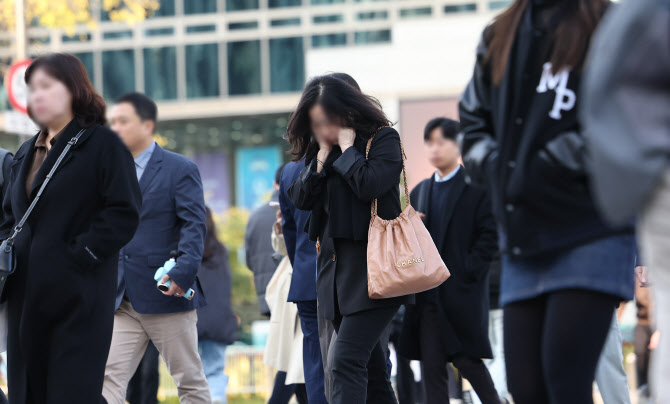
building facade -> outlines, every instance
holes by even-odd
[[[428,119],[438,115],[455,116],[457,99],[470,76],[474,61],[474,51],[482,30],[494,15],[509,4],[507,0],[161,0],[161,7],[154,16],[134,26],[110,21],[104,12],[99,12],[100,22],[93,28],[81,27],[71,36],[62,31],[36,27],[28,28],[29,54],[33,58],[47,52],[68,52],[77,56],[84,64],[95,87],[109,101],[128,91],[142,91],[157,101],[159,108],[158,141],[164,147],[187,155],[200,165],[210,203],[219,211],[233,205],[252,207],[268,193],[276,166],[288,159],[283,138],[289,114],[295,107],[306,80],[315,75],[336,71],[351,73],[365,91],[378,97],[402,134],[408,152],[410,182],[415,183],[428,173],[420,140],[423,126]],[[4,131],[8,120],[2,113],[10,109],[5,91],[0,91],[0,145],[14,150],[26,137]],[[10,63],[13,53],[13,33],[0,31],[0,64]]]

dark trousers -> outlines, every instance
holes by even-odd
[[[297,302],[297,308],[303,333],[303,362],[305,383],[309,404],[328,404],[324,392],[324,371],[319,339],[317,309],[317,301],[311,301]]]
[[[649,345],[653,331],[650,325],[646,324],[639,324],[635,326],[634,337],[634,349],[636,357],[636,363],[637,385],[638,388],[648,384],[648,374],[651,352],[649,349]]]
[[[426,404],[439,404],[448,403],[450,399],[449,390],[448,366],[450,360],[464,378],[468,380],[479,397],[483,404],[499,404],[500,400],[491,377],[483,361],[479,358],[473,358],[463,354],[456,354],[450,358],[445,347],[443,337],[440,333],[437,305],[430,303],[421,304],[420,335],[422,373],[425,389]]]
[[[159,352],[150,341],[143,357],[135,373],[129,382],[126,396],[126,400],[131,404],[158,404],[157,395],[159,384]]]
[[[267,404],[288,404],[294,394],[299,404],[307,404],[308,401],[306,389],[304,384],[295,384],[287,385],[285,384],[287,372],[278,371],[276,375],[272,394]]]
[[[563,290],[543,295],[537,298],[511,303],[504,307],[504,340],[508,386],[516,404],[535,404],[540,403],[563,404],[592,404],[592,386],[601,352],[612,321],[612,311],[618,300],[615,296],[584,290]]]
[[[395,306],[369,310],[335,318],[334,325],[337,332],[337,337],[334,348],[332,397],[329,404],[362,404],[369,403],[392,404],[397,403],[388,372],[386,351],[380,343],[380,338],[399,308]]]

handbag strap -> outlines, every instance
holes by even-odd
[[[52,168],[46,177],[34,199],[21,219],[14,229],[14,233],[6,240],[8,246],[13,245],[14,239],[21,231],[27,220],[34,209],[42,194],[47,185],[64,158],[71,148],[71,147],[75,145],[86,129],[82,129],[69,141]]]
[[[405,193],[407,204],[410,205],[410,197],[407,179],[406,173],[405,160],[407,159],[402,142],[400,141],[401,154],[402,164],[402,171],[404,186]],[[377,129],[377,130],[367,142],[366,153],[366,159],[368,159],[372,141],[377,134],[380,130],[390,126],[384,126]],[[371,205],[371,219],[373,219],[377,216],[378,200],[374,199]]]

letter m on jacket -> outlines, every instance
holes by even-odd
[[[562,117],[561,111],[568,111],[575,107],[576,95],[574,91],[567,88],[568,81],[570,72],[569,69],[562,69],[554,75],[552,72],[552,64],[548,62],[543,65],[543,73],[539,84],[537,88],[537,93],[544,93],[550,90],[554,90],[556,94],[552,110],[550,111],[549,116],[556,120],[560,120]]]

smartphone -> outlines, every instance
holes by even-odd
[[[278,210],[280,209],[280,203],[277,201],[270,201],[268,205]]]

